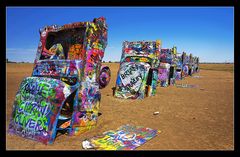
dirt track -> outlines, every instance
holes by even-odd
[[[113,97],[111,88],[115,86],[116,76],[119,64],[115,63],[109,64],[112,74],[111,82],[106,88],[101,90],[102,96],[100,111],[102,114],[100,117],[96,128],[79,136],[75,136],[71,137],[66,135],[62,135],[56,139],[53,145],[46,145],[14,135],[6,135],[6,150],[21,150],[25,149],[36,150],[42,149],[47,150],[78,150],[82,149],[81,143],[85,138],[89,138],[95,135],[112,129],[116,129],[120,126],[126,124],[140,125],[151,128],[161,130],[159,135],[136,149],[139,150],[194,150],[198,149],[205,150],[214,150],[218,149],[225,150],[234,150],[233,131],[233,72],[229,71],[201,70],[197,75],[203,76],[200,78],[193,78],[189,77],[176,83],[185,83],[198,85],[198,88],[179,88],[172,86],[167,88],[157,87],[157,91],[156,96],[150,97],[143,100],[127,100],[117,99]],[[33,64],[12,64],[7,64],[7,96],[6,117],[7,115],[6,130],[7,130],[12,110],[12,105],[19,86],[24,77],[31,75]],[[156,111],[160,111],[159,115],[152,115]]]

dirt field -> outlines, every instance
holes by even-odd
[[[102,114],[100,117],[96,128],[79,136],[71,136],[63,135],[57,138],[53,145],[46,145],[14,135],[6,135],[6,150],[13,150],[82,150],[81,144],[84,139],[89,138],[95,135],[112,129],[116,129],[120,126],[126,124],[140,125],[151,128],[161,130],[160,134],[143,145],[137,148],[137,150],[226,150],[234,150],[233,108],[233,64],[220,64],[202,65],[200,72],[194,75],[203,76],[199,78],[193,78],[189,77],[176,83],[185,83],[198,85],[198,88],[178,88],[174,86],[165,88],[161,87],[157,87],[157,91],[156,96],[150,97],[143,100],[127,100],[117,99],[112,96],[112,89],[115,85],[116,77],[119,64],[115,63],[105,63],[110,67],[112,74],[111,82],[106,88],[101,90],[102,96],[100,111]],[[14,98],[20,84],[24,77],[31,75],[33,64],[15,64],[11,63],[6,65],[7,95],[6,117],[7,123],[6,130],[7,130],[12,110]],[[159,115],[152,115],[156,111],[160,111]]]

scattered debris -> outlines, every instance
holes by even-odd
[[[91,144],[86,138],[82,143],[82,147],[85,149],[93,149],[94,148]]]
[[[159,111],[157,111],[152,114],[154,115],[158,115],[159,113]]]
[[[202,76],[201,76],[195,75],[197,76],[192,76],[192,78],[202,78]]]
[[[198,86],[198,85],[184,84],[176,84],[176,87],[179,88],[197,88]]]

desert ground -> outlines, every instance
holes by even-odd
[[[142,100],[125,100],[112,97],[112,89],[115,85],[116,77],[119,66],[119,63],[103,63],[110,67],[112,76],[109,85],[105,88],[101,90],[102,97],[100,111],[103,114],[99,117],[97,127],[79,136],[72,136],[62,135],[56,138],[54,144],[50,145],[45,145],[41,143],[23,138],[15,135],[9,135],[7,131],[15,95],[23,78],[31,75],[33,64],[21,63],[6,63],[6,88],[7,92],[6,99],[6,150],[82,150],[82,141],[109,130],[114,130],[122,125],[127,124],[139,125],[160,130],[161,133],[135,150],[234,150],[234,117],[233,96],[234,92],[233,85],[234,81],[233,74],[233,64],[200,64],[200,72],[193,75],[202,76],[199,78],[188,77],[183,80],[176,82],[198,85],[198,88],[179,88],[172,86],[166,88],[158,86],[156,95]],[[159,115],[153,115],[154,111],[159,111]]]

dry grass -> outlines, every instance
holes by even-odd
[[[233,72],[234,68],[234,64],[200,64],[200,70],[209,70],[222,71],[226,71]]]

